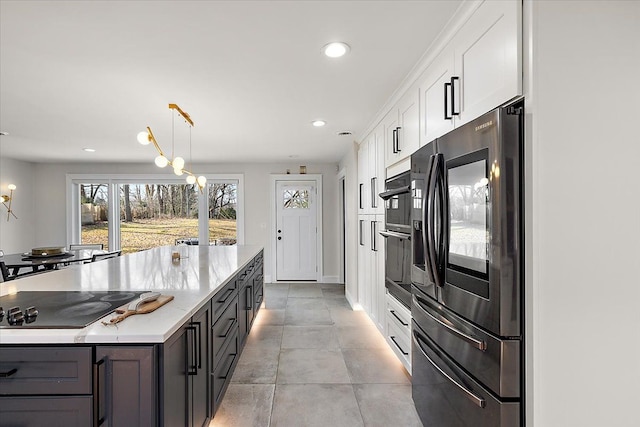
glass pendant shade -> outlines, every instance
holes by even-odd
[[[15,190],[17,188],[14,184],[10,184],[6,187],[10,190]]]
[[[198,184],[200,187],[204,187],[207,181],[206,177],[202,176],[199,176],[197,179]]]
[[[188,175],[186,179],[186,181],[187,183],[192,185],[196,183],[196,177],[193,175]]]
[[[185,165],[185,162],[183,158],[181,157],[175,157],[172,162],[174,169],[183,169]]]
[[[183,174],[183,170],[180,168],[178,168],[174,167],[174,174],[178,176],[184,175]]]
[[[159,167],[163,168],[167,166],[168,164],[168,160],[165,156],[161,155],[160,155],[155,158],[155,164]]]
[[[150,144],[151,140],[149,133],[147,131],[143,131],[138,133],[137,138],[138,142],[143,145],[146,145]]]

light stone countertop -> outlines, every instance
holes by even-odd
[[[20,291],[68,290],[73,291],[157,291],[165,295],[173,295],[174,299],[152,313],[130,316],[116,326],[101,324],[102,320],[108,321],[115,312],[82,329],[50,329],[0,328],[0,344],[60,344],[103,343],[107,344],[126,343],[161,343],[165,341],[216,293],[263,249],[259,246],[242,245],[238,246],[186,246],[189,256],[174,264],[171,260],[172,246],[160,247],[94,263],[75,265],[59,270],[6,282],[0,284],[0,295],[10,294]]]

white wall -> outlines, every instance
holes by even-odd
[[[528,386],[532,393],[527,400],[529,424],[541,427],[640,426],[640,275],[637,267],[640,262],[640,190],[638,170],[640,163],[640,139],[637,127],[640,93],[640,1],[536,1],[531,4],[527,0],[524,6],[531,20],[524,23],[531,28],[531,62],[526,65],[528,178],[527,237]]]
[[[351,148],[340,161],[339,170],[346,170],[346,179],[345,198],[346,206],[345,210],[346,214],[345,223],[347,235],[345,245],[347,264],[345,267],[345,293],[347,298],[352,305],[358,302],[357,258],[358,252],[358,221],[357,217],[358,209],[358,194],[357,155],[358,145],[353,143]]]
[[[36,220],[37,216],[36,209],[43,209],[43,206],[34,202],[34,176],[35,164],[7,158],[0,156],[0,195],[10,195],[6,185],[13,184],[17,187],[13,195],[12,210],[19,219],[12,217],[7,222],[7,210],[4,206],[0,206],[0,248],[6,253],[24,252],[36,246]]]
[[[40,206],[47,207],[38,211],[35,227],[37,245],[66,245],[66,173],[79,174],[156,174],[164,172],[153,165],[151,158],[149,164],[34,164],[33,180],[38,183],[32,195]],[[245,208],[245,243],[265,246],[265,275],[272,274],[268,270],[270,263],[269,226],[270,222],[269,199],[269,175],[273,173],[282,174],[289,168],[293,174],[298,171],[298,165],[288,164],[195,164],[193,170],[205,174],[231,173],[244,175],[245,192],[244,196]],[[338,276],[338,221],[336,208],[338,197],[337,186],[335,182],[336,164],[322,164],[320,165],[307,165],[307,173],[312,174],[317,173],[323,175],[323,273],[325,277],[334,278]],[[30,244],[19,250],[27,250],[34,246]]]

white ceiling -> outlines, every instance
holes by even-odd
[[[170,155],[173,141],[177,155],[188,157],[188,127],[178,118],[172,135],[172,113],[167,104],[176,102],[196,122],[191,135],[194,162],[272,162],[292,160],[309,162],[338,162],[355,138],[367,129],[374,117],[418,61],[458,7],[459,0],[430,1],[0,1],[0,6],[0,131],[10,132],[8,136],[0,136],[0,155],[35,162],[129,162],[152,161],[156,151],[136,143],[136,133],[150,126],[164,151]],[[351,45],[351,54],[341,59],[329,59],[319,52],[322,46],[337,39]],[[318,117],[327,121],[325,128],[313,128],[310,123]],[[338,137],[337,131],[350,130],[354,137]],[[85,153],[82,147],[96,148],[96,153]]]

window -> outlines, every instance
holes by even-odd
[[[106,249],[133,252],[158,246],[171,245],[181,242],[189,244],[209,244],[228,245],[244,243],[243,225],[244,211],[242,194],[244,181],[242,175],[208,175],[206,188],[201,192],[197,186],[187,184],[181,179],[165,175],[140,176],[132,175],[82,175],[68,174],[67,178],[68,188],[67,243],[102,243]]]
[[[109,197],[108,184],[104,183],[83,183],[78,185],[79,192],[80,212],[80,239],[69,243],[102,244],[106,251],[109,247],[108,235],[109,223]]]
[[[283,194],[283,198],[284,208],[288,209],[291,208],[305,209],[309,209],[309,191],[305,189],[292,189],[290,190],[284,190]]]

